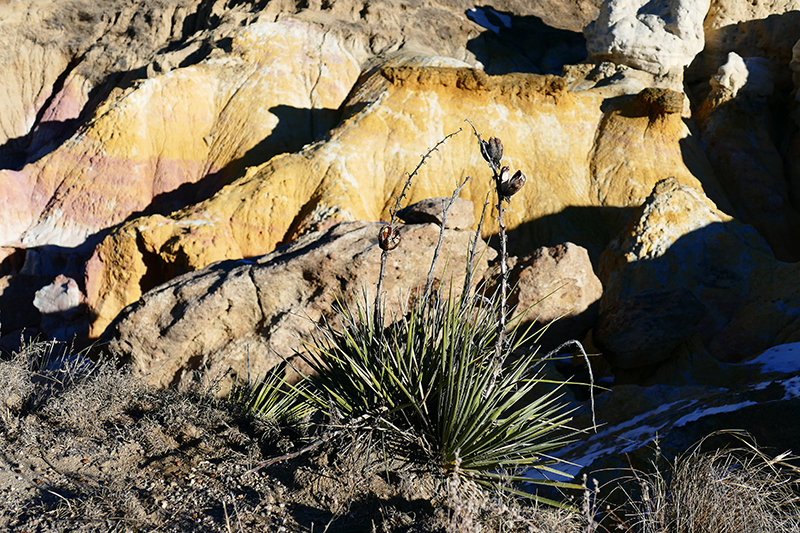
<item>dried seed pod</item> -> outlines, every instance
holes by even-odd
[[[501,140],[495,137],[491,137],[488,142],[481,140],[480,142],[482,155],[486,161],[492,163],[495,167],[499,167],[503,156],[503,146]]]
[[[496,166],[500,166],[501,161],[503,156],[503,145],[500,139],[495,137],[491,137],[488,142],[489,148],[489,154]]]
[[[524,185],[526,181],[526,177],[521,170],[517,170],[511,178],[502,180],[499,187],[501,195],[507,200],[521,189]],[[504,166],[504,170],[508,169]],[[501,172],[501,178],[503,177]]]
[[[379,233],[379,245],[381,249],[387,251],[392,250],[400,244],[401,240],[399,229],[391,226],[384,226]]]

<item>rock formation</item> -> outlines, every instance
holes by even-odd
[[[518,313],[526,313],[525,322],[534,322],[537,328],[548,326],[540,341],[545,352],[570,339],[582,339],[596,322],[600,298],[603,290],[600,280],[595,275],[586,249],[569,242],[549,248],[542,247],[523,257],[518,258],[510,274],[509,283],[513,289],[510,300]]]
[[[244,176],[205,201],[171,215],[136,219],[116,230],[99,245],[87,267],[87,297],[96,321],[92,331],[98,335],[115,314],[151,286],[148,278],[160,283],[181,272],[203,267],[214,261],[264,254],[324,220],[385,219],[405,181],[404,174],[419,165],[419,157],[449,133],[470,127],[463,121],[480,108],[476,126],[486,133],[502,137],[509,163],[536,178],[516,197],[506,219],[518,242],[563,242],[574,237],[596,257],[621,225],[618,213],[591,208],[622,208],[640,203],[667,173],[714,196],[720,189],[702,150],[678,113],[651,112],[647,105],[634,102],[603,112],[603,98],[591,92],[570,93],[559,78],[531,75],[491,77],[470,68],[419,66],[419,59],[407,57],[384,66],[361,82],[344,107],[352,111],[326,140],[252,168]],[[473,202],[477,221],[490,183],[486,166],[480,156],[475,139],[468,129],[450,140],[422,168],[408,201],[448,195],[466,176],[473,176],[461,196]],[[488,214],[485,233],[495,232],[494,217]],[[591,225],[591,234],[578,230]],[[554,127],[542,130],[543,121]],[[534,221],[553,214],[551,220]]]
[[[686,71],[686,80],[698,99],[703,99],[710,89],[709,80],[726,61],[729,53],[734,52],[743,57],[762,57],[778,90],[774,98],[786,105],[791,87],[791,72],[786,68],[792,57],[792,48],[800,37],[800,3],[796,0],[780,0],[773,2],[751,2],[747,0],[712,0],[703,24],[705,39],[705,47]]]
[[[743,58],[732,52],[711,81],[712,91],[703,103],[696,115],[711,162],[732,205],[734,214],[742,221],[756,227],[770,245],[777,258],[786,261],[800,261],[800,241],[796,237],[800,231],[800,214],[790,202],[790,189],[784,169],[783,159],[774,139],[777,118],[772,115],[768,100],[774,88],[765,60],[761,58]]]
[[[594,340],[616,367],[628,369],[652,365],[670,357],[681,344],[696,337],[704,349],[718,360],[735,362],[757,355],[778,341],[793,340],[797,334],[798,291],[783,281],[797,272],[798,265],[777,262],[764,239],[752,228],[723,213],[701,192],[669,179],[659,183],[628,226],[603,254],[599,268],[604,290],[600,303],[600,317],[594,332]]]
[[[587,47],[590,54],[595,60],[602,61],[607,60],[649,72],[661,76],[675,75],[682,78],[684,69],[705,46],[703,22],[709,7],[710,0],[693,1],[689,0],[608,0],[602,4],[598,18],[586,27]]]
[[[344,222],[323,231],[314,232],[256,260],[224,261],[176,278],[144,295],[119,316],[103,340],[112,352],[132,362],[134,370],[151,383],[161,386],[188,384],[200,373],[205,380],[229,378],[231,373],[240,377],[263,375],[276,363],[292,357],[310,338],[321,317],[331,318],[336,305],[369,307],[374,300],[381,254],[377,241],[381,223]],[[389,256],[383,287],[386,292],[387,316],[393,316],[405,306],[413,288],[424,287],[439,234],[439,226],[435,224],[400,225],[401,243]],[[434,277],[444,286],[452,286],[457,295],[463,286],[472,231],[446,229],[444,244]],[[483,254],[474,263],[476,279],[486,273],[488,256]]]
[[[512,302],[524,307],[563,284],[564,290],[541,304],[541,322],[565,314],[551,329],[553,346],[570,336],[593,341],[621,387],[697,385],[700,366],[716,374],[778,343],[800,341],[800,293],[796,260],[800,260],[800,111],[793,79],[799,70],[800,6],[797,1],[689,0],[501,0],[488,7],[468,0],[346,0],[338,2],[153,0],[107,2],[22,0],[0,3],[0,238],[0,348],[11,352],[29,337],[110,341],[109,348],[158,385],[184,384],[197,369],[207,377],[235,372],[263,373],[281,356],[289,356],[315,321],[330,312],[335,294],[350,302],[376,281],[376,230],[389,219],[410,172],[417,170],[403,199],[403,245],[393,253],[386,289],[411,291],[425,274],[441,215],[441,200],[466,183],[445,225],[451,265],[462,266],[469,239],[482,217],[481,236],[494,246],[498,228],[490,176],[471,125],[483,136],[503,139],[505,164],[525,172],[529,181],[505,211],[516,291]]]
[[[194,184],[198,199],[216,190],[248,164],[265,160],[277,153],[295,150],[333,126],[333,115],[359,73],[358,63],[333,39],[326,39],[325,33],[307,24],[287,19],[278,23],[253,23],[229,37],[231,52],[211,55],[203,62],[147,79],[126,90],[120,90],[99,106],[84,129],[58,148],[20,170],[0,172],[0,183],[6,192],[0,222],[2,244],[7,245],[77,247],[91,235],[125,220],[133,213],[157,207],[169,211],[194,199],[186,193],[179,203],[169,200],[182,185]],[[285,121],[291,122],[290,128],[282,132]]]

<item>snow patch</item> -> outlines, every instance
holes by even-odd
[[[761,365],[761,372],[766,373],[774,372],[791,373],[800,372],[800,343],[791,343],[773,347],[767,350],[752,360],[748,361],[748,364],[756,364]]]
[[[714,407],[703,409],[699,409],[677,420],[673,425],[673,427],[681,427],[689,423],[710,415],[727,412],[732,412],[751,405],[754,405],[758,402],[750,401],[747,401],[739,403]]]

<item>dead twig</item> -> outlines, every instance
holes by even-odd
[[[393,239],[396,237],[398,244],[400,236],[395,227],[397,213],[399,210],[401,201],[406,195],[411,186],[413,179],[417,174],[420,169],[432,155],[436,151],[448,140],[462,131],[460,127],[458,130],[447,135],[422,156],[420,162],[412,172],[407,175],[407,179],[401,192],[396,198],[395,206],[390,210],[390,221],[388,227],[388,236]],[[382,254],[381,255],[381,264],[374,304],[373,316],[374,326],[378,332],[383,332],[383,301],[382,288],[388,254],[396,245],[389,247],[381,243]]]

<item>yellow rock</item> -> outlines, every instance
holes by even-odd
[[[529,181],[508,206],[505,223],[515,232],[515,241],[529,247],[568,241],[581,227],[585,247],[596,256],[621,227],[617,209],[606,212],[595,208],[623,208],[640,204],[660,179],[674,175],[680,183],[701,189],[719,190],[707,160],[678,113],[651,114],[646,105],[632,101],[620,106],[594,92],[569,93],[562,77],[517,74],[493,77],[475,69],[431,66],[419,67],[400,60],[383,65],[352,92],[343,122],[325,139],[294,154],[282,155],[254,168],[207,200],[163,219],[147,218],[130,223],[125,231],[113,233],[98,247],[98,255],[120,246],[118,240],[137,239],[155,225],[207,224],[202,231],[177,231],[160,233],[165,240],[151,243],[161,263],[146,274],[165,283],[174,274],[172,257],[183,257],[187,269],[197,269],[211,261],[263,255],[327,220],[387,220],[409,172],[418,166],[421,156],[451,132],[462,131],[437,149],[420,168],[403,205],[432,197],[449,196],[458,184],[471,177],[460,197],[473,201],[477,221],[490,187],[490,173],[466,119],[471,119],[482,135],[501,137],[505,147],[504,165],[525,171]],[[87,296],[98,317],[92,334],[98,335],[119,309],[106,305],[104,293],[114,294],[114,301],[124,301],[124,294],[136,294],[139,281],[130,277],[120,282],[113,269],[101,271],[103,290]],[[493,213],[487,213],[484,234],[496,233],[498,227]],[[221,244],[219,253],[208,253],[214,239]]]
[[[68,247],[80,245],[88,236],[119,223],[152,205],[184,184],[196,184],[195,191],[215,190],[240,175],[248,165],[260,163],[278,153],[297,150],[331,125],[335,111],[344,100],[361,70],[355,59],[318,26],[287,18],[277,23],[254,23],[234,34],[229,52],[217,51],[198,64],[146,79],[126,89],[115,89],[80,132],[53,151],[20,171],[0,170],[0,186],[9,193],[0,213],[0,240],[10,245],[39,246],[49,244]],[[184,198],[180,205],[197,200]]]

